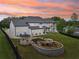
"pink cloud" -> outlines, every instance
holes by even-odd
[[[75,6],[76,9],[73,8],[73,6],[69,6],[71,5],[75,5],[75,3],[73,1],[67,0],[62,3],[51,2],[47,1],[43,3],[44,2],[40,2],[37,0],[30,0],[32,1],[28,0],[1,0],[0,3],[0,13],[3,14],[1,13],[5,14],[9,14],[14,15],[21,16],[25,15],[23,16],[37,16],[48,17],[57,16],[66,17],[70,17],[68,16],[72,14],[73,11],[74,13],[74,9],[75,10],[78,10],[76,12],[78,12],[79,13],[78,11],[79,10],[79,9],[78,5],[76,8]],[[46,7],[44,8],[40,8],[41,7]],[[37,7],[39,8],[35,8],[36,7]]]

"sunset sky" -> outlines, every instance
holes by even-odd
[[[0,14],[10,15],[15,16],[38,16],[45,17],[48,18],[46,17],[58,16],[66,18],[69,18],[73,12],[76,12],[79,16],[79,0],[0,0]]]

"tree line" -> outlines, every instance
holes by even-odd
[[[72,26],[79,26],[79,21],[68,21],[68,22],[64,20],[65,19],[55,16],[47,19],[50,19],[56,22],[57,24],[57,30],[59,31],[63,31],[63,28],[67,26],[71,27]],[[11,17],[5,18],[0,22],[0,26],[3,28],[9,28],[10,21],[13,20],[17,20],[27,18],[24,16],[20,17]],[[37,19],[42,17],[37,17],[36,15]],[[31,17],[33,18],[33,16],[28,16]]]

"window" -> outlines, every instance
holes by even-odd
[[[25,23],[28,24],[28,22]]]
[[[21,32],[19,36],[22,36]]]
[[[34,34],[37,35],[37,34],[38,33]]]
[[[38,34],[41,35],[41,33]]]
[[[24,32],[24,36],[25,35],[28,33]]]
[[[41,22],[40,24],[42,24]]]
[[[20,35],[15,35],[18,37]]]

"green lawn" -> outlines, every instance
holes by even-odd
[[[64,54],[56,57],[50,57],[43,55],[40,54],[34,49],[30,46],[20,46],[18,43],[18,50],[21,55],[22,55],[23,59],[79,59],[79,39],[72,38],[64,35],[62,35],[58,33],[49,33],[45,36],[44,37],[52,38],[52,39],[60,42],[64,44],[64,48],[65,50]],[[14,44],[16,44],[16,40],[15,39],[13,40]]]
[[[15,59],[15,56],[9,44],[1,31],[0,32],[0,59]]]

